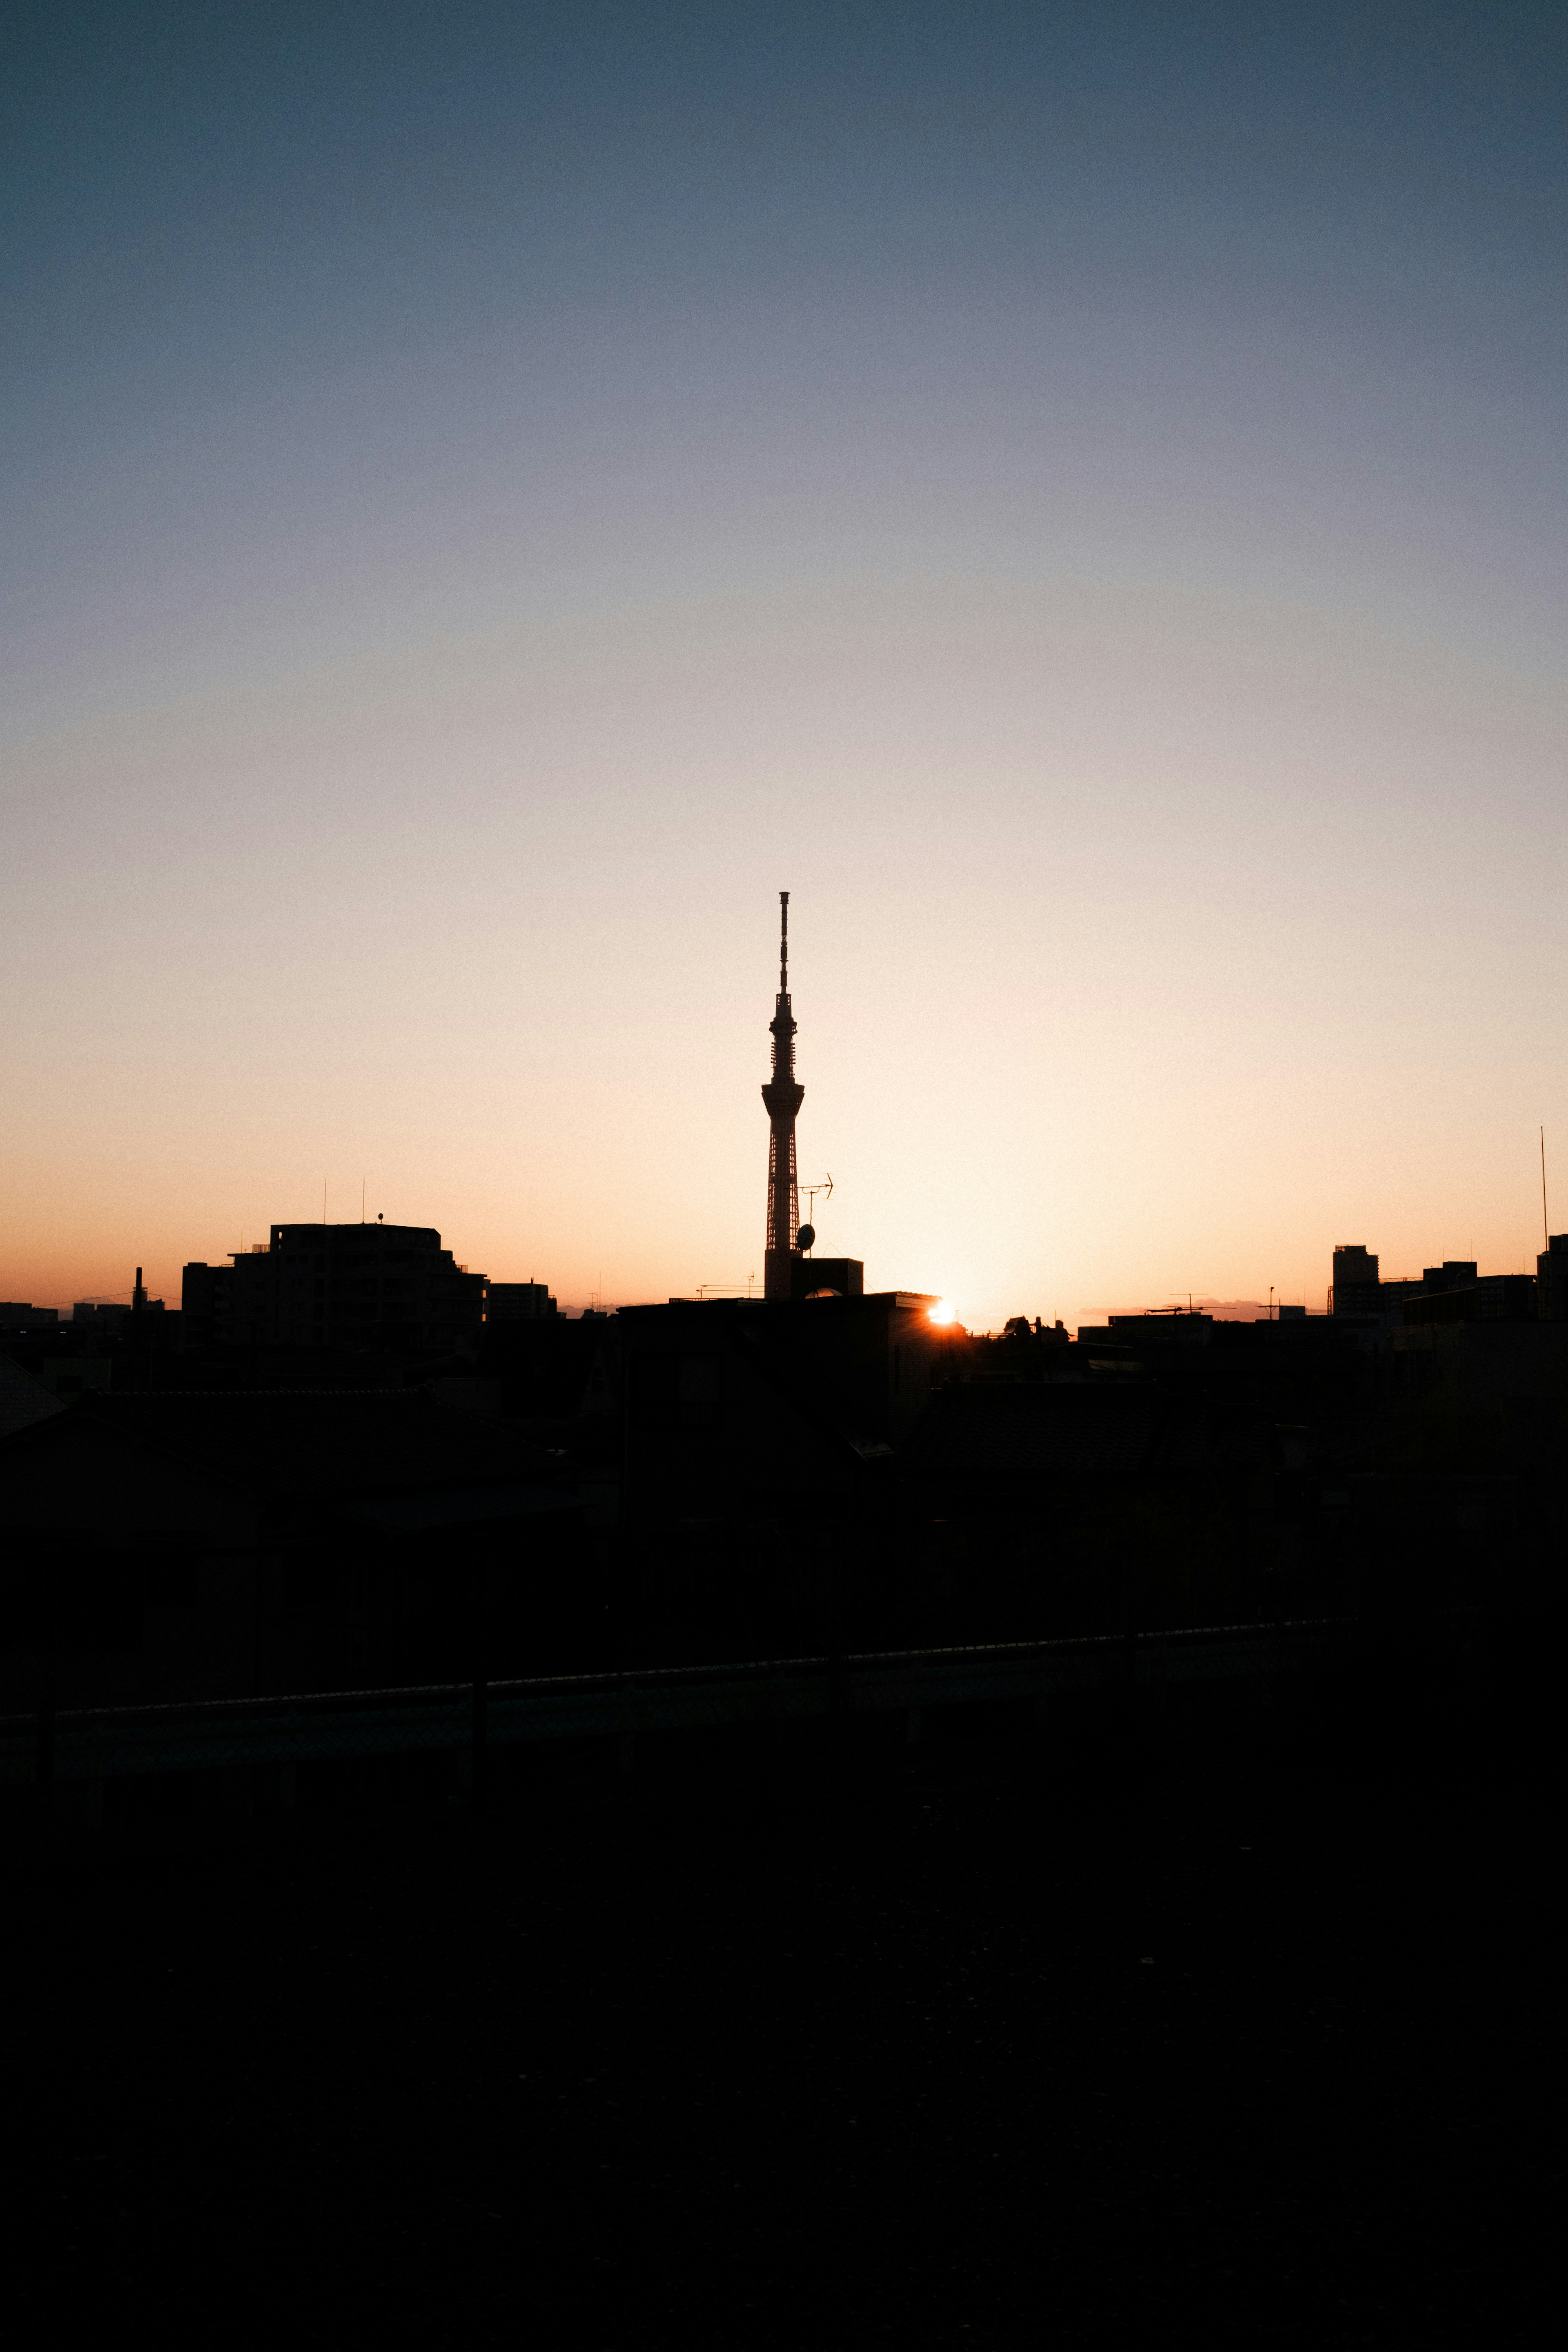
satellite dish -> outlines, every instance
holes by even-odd
[[[814,1245],[816,1238],[815,1227],[811,1224],[806,1223],[800,1226],[797,1233],[797,1247],[804,1252],[809,1252]]]

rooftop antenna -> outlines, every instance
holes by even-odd
[[[362,1226],[365,1222],[366,1179],[362,1174]]]
[[[1542,1125],[1540,1131],[1541,1148],[1543,1234],[1546,1250],[1550,1252],[1551,1245],[1547,1205],[1546,1171],[1544,1150],[1544,1129]]]

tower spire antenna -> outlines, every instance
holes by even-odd
[[[763,1296],[770,1300],[790,1298],[792,1261],[796,1254],[799,1228],[798,1185],[795,1120],[805,1094],[795,1075],[794,1043],[796,1029],[788,987],[787,944],[788,890],[781,890],[780,986],[770,1032],[773,1040],[771,1081],[761,1089],[771,1123]]]

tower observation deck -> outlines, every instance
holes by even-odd
[[[772,1080],[761,1089],[770,1121],[770,1140],[763,1296],[770,1300],[788,1300],[791,1295],[791,1261],[796,1250],[799,1229],[798,1186],[795,1122],[805,1091],[795,1079],[794,1042],[796,1027],[792,1013],[787,968],[787,929],[788,891],[781,891],[780,983],[772,1024]]]

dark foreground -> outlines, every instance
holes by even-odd
[[[1219,1755],[988,1765],[984,1754],[922,1759],[923,1788],[708,1811],[614,1807],[366,1823],[303,1821],[227,1846],[174,1835],[9,1859],[5,1958],[6,2304],[11,2341],[120,2339],[579,2347],[1237,2343],[1297,2347],[1534,2344],[1549,2332],[1563,2235],[1561,1769],[1538,1732],[1425,1729],[1405,1743],[1235,1747]]]

